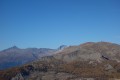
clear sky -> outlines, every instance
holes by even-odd
[[[68,45],[78,45],[85,42],[90,42],[90,41],[94,42],[99,41],[107,41],[116,43],[120,43],[120,0],[0,0],[0,50],[10,47],[15,45],[21,48],[34,47],[41,48],[39,47],[46,48],[56,48],[61,45],[63,44]]]

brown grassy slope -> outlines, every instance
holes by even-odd
[[[118,65],[118,63],[113,61],[112,63],[112,61],[108,62],[109,61],[105,62],[95,65],[97,66],[90,64],[87,63],[89,62],[73,62],[66,64],[64,64],[60,67],[62,67],[63,72],[65,72],[77,75],[83,77],[94,77],[92,78],[98,77],[113,78],[120,78],[120,72],[116,70],[119,70],[114,67],[117,65]],[[113,71],[105,70],[105,65],[108,64],[109,64],[113,66],[114,70]]]

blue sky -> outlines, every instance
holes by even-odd
[[[34,47],[40,48],[41,47],[52,48],[56,48],[61,45],[63,44],[68,45],[78,45],[85,42],[90,42],[90,41],[94,42],[101,41],[107,41],[120,44],[120,0],[0,0],[0,50],[10,47],[15,45],[21,48]]]

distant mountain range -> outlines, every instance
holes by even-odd
[[[4,69],[12,67],[19,66],[32,61],[39,59],[44,56],[52,55],[53,54],[58,51],[58,49],[54,49],[42,48],[37,49],[39,48],[33,48],[21,49],[15,46],[12,47],[7,49],[6,49],[2,51],[0,51],[0,69]]]
[[[22,55],[20,60],[27,60],[23,58],[23,57],[29,54],[30,57],[26,58],[29,59],[32,54],[32,57],[34,52],[39,55],[41,57],[34,55],[34,57],[31,61],[37,58],[37,60],[30,63],[24,64],[23,66],[19,67],[12,68],[5,70],[0,71],[0,80],[119,80],[120,78],[120,45],[108,42],[88,42],[77,46],[71,46],[67,47],[63,45],[64,46],[60,46],[60,48],[53,50],[55,49],[42,49],[43,52],[40,54],[41,49],[34,49],[31,50],[31,48],[29,49],[23,49],[27,51],[25,52],[24,51],[22,51],[27,54],[23,56]],[[16,50],[20,53],[19,48],[15,47],[12,47],[12,48],[5,50],[1,52],[0,54],[3,54],[3,53],[2,52],[6,52],[4,55],[7,54],[7,55],[10,54],[6,51],[14,53],[12,51],[16,52]],[[2,59],[1,58],[0,59],[3,60],[2,63],[5,59],[7,60],[12,60],[11,58],[9,59],[9,58],[7,59],[6,58]],[[17,53],[10,55],[9,56],[12,57],[10,56],[15,56]],[[17,57],[16,61],[19,60],[19,57]],[[46,54],[41,56],[40,55],[44,53]],[[30,52],[26,53],[28,51]],[[14,60],[12,61],[15,61],[15,58]],[[38,50],[38,53],[37,52],[37,50]]]

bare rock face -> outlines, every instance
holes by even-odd
[[[12,80],[25,80],[21,74],[17,74],[16,76],[11,79]]]
[[[75,60],[79,61],[83,60],[84,61],[95,60],[93,61],[101,62],[105,60],[114,60],[118,62],[120,62],[120,45],[114,44],[115,43],[101,42],[94,43],[90,42],[87,42],[89,43],[85,43],[78,46],[71,46],[66,48],[57,54],[53,56],[56,58],[60,59],[64,59],[62,60],[69,62],[70,60],[70,62]]]
[[[110,64],[106,64],[105,66],[105,70],[110,70],[114,69]]]

